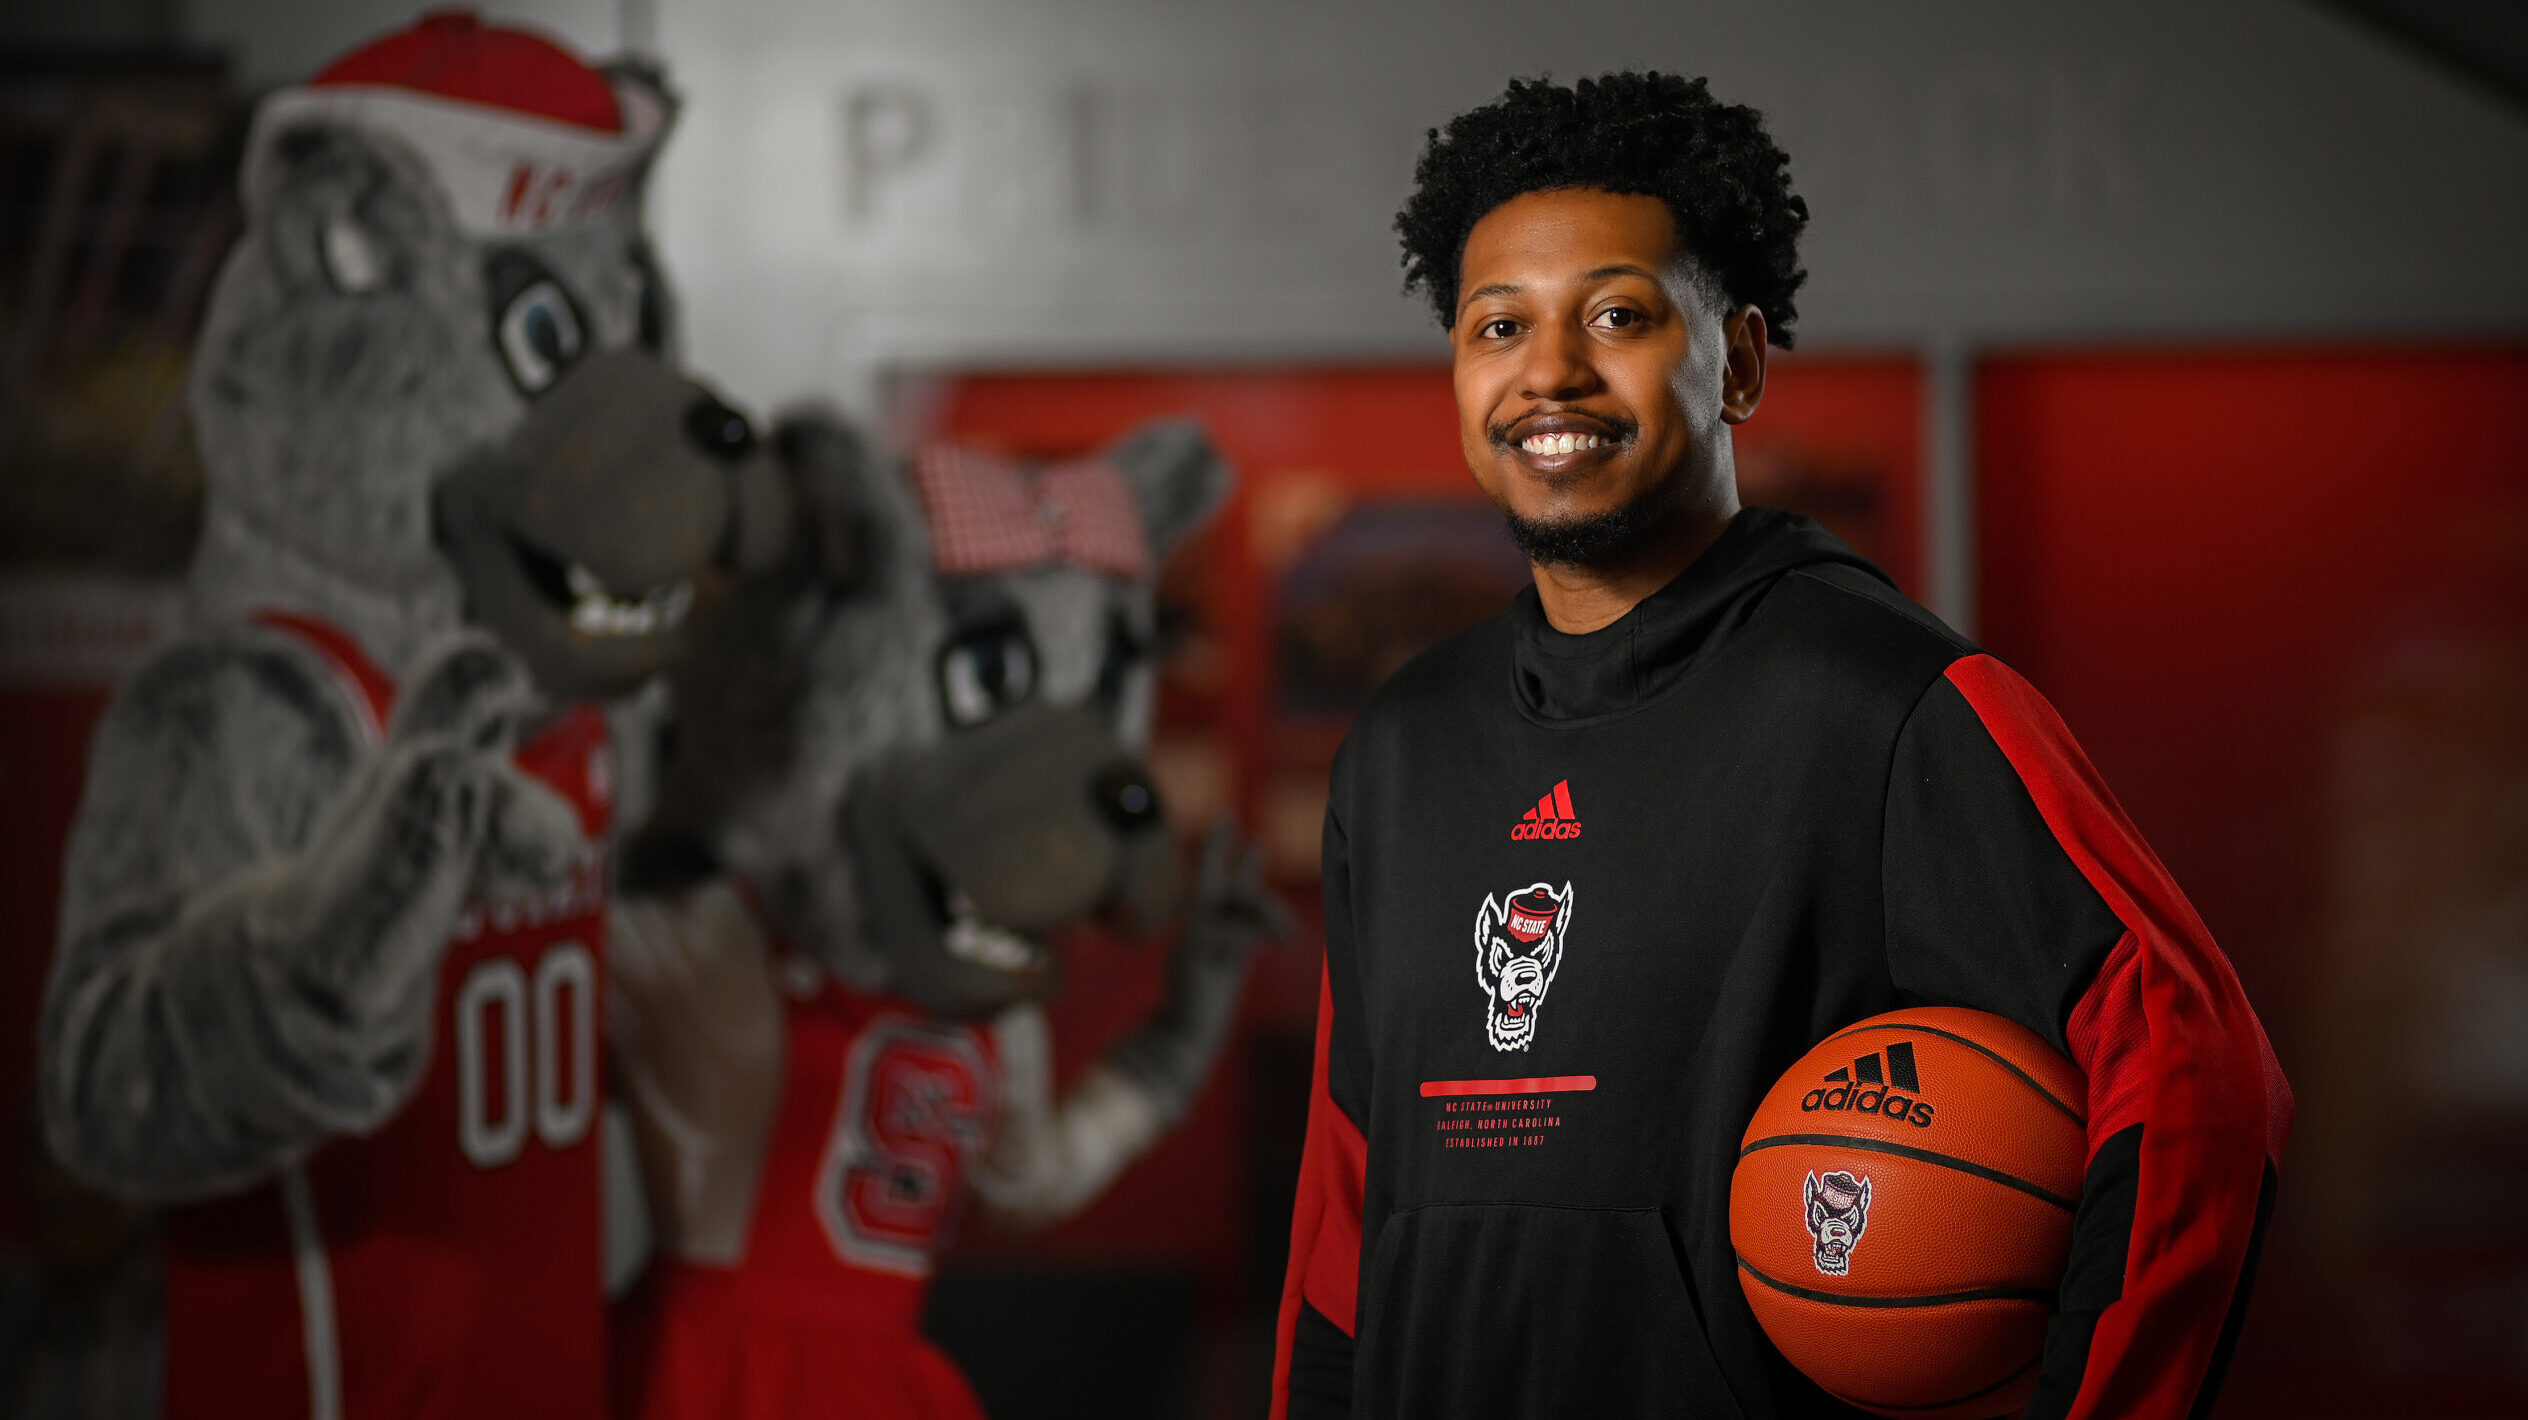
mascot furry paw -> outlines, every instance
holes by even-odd
[[[917,1331],[927,1281],[967,1195],[1023,1223],[1056,1220],[1086,1204],[1183,1113],[1225,1039],[1251,948],[1286,927],[1249,854],[1216,833],[1183,923],[1166,1006],[1057,1102],[1043,998],[1056,980],[1050,933],[1095,915],[1152,925],[1179,910],[1174,841],[1134,749],[1148,733],[1155,643],[1152,583],[1159,557],[1211,514],[1229,474],[1192,426],[1156,425],[1085,461],[1039,469],[944,447],[902,461],[830,423],[802,422],[781,437],[806,535],[787,574],[754,583],[698,636],[693,663],[675,678],[678,725],[659,810],[635,857],[653,893],[619,902],[614,1022],[665,1263],[635,1310],[619,1397],[645,1417],[979,1413],[962,1379]]]
[[[74,1172],[125,1197],[163,1202],[168,1413],[592,1415],[602,1410],[598,1042],[613,759],[598,699],[628,692],[666,665],[691,601],[779,520],[779,476],[738,417],[662,359],[666,306],[639,227],[638,194],[671,108],[653,75],[593,69],[542,38],[441,14],[355,52],[257,110],[241,177],[248,226],[215,287],[189,390],[208,478],[204,536],[191,576],[192,628],[127,679],[101,726],[67,861],[61,937],[42,1015],[41,1099],[50,1149]]]

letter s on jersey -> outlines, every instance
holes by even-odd
[[[884,1018],[869,1027],[851,1044],[839,1106],[816,1181],[815,1212],[836,1256],[852,1265],[903,1276],[927,1277],[946,1234],[962,1172],[988,1144],[998,1116],[997,1080],[974,1037],[965,1030],[900,1018]]]

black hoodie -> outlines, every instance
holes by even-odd
[[[1273,1414],[1767,1416],[1854,1413],[1788,1367],[1752,1319],[1728,1237],[1728,1187],[1746,1122],[1764,1091],[1808,1047],[1851,1021],[1913,1003],[1996,1011],[2037,1031],[2087,1071],[2092,1164],[2035,1413],[2183,1414],[2211,1393],[2235,1321],[2289,1111],[2288,1094],[2227,963],[2035,692],[1896,591],[1882,574],[1808,519],[1749,508],[1679,577],[1604,629],[1576,636],[1551,628],[1531,587],[1504,614],[1421,655],[1380,689],[1337,756],[1324,839],[1328,958],[1316,1080],[1285,1295]]]

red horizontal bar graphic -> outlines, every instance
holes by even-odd
[[[1427,1081],[1421,1084],[1420,1092],[1423,1097],[1540,1094],[1558,1092],[1581,1092],[1595,1090],[1597,1082],[1595,1075],[1517,1078],[1511,1079]]]

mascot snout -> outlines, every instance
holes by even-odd
[[[742,415],[644,351],[628,348],[595,355],[574,367],[534,405],[508,440],[452,469],[435,494],[439,538],[464,583],[470,613],[518,652],[545,691],[567,699],[606,699],[626,693],[658,673],[677,652],[696,599],[724,594],[732,574],[755,570],[777,555],[788,519],[783,484]]]
[[[1143,931],[1175,912],[1182,890],[1174,842],[1155,790],[1140,763],[1119,745],[1101,717],[1085,707],[1031,704],[950,740],[901,753],[868,777],[843,805],[844,829],[873,931],[896,944],[899,970],[935,978],[913,988],[922,999],[959,1002],[980,1013],[1051,990],[1055,961],[1040,939],[1063,926],[1100,916]],[[937,951],[901,949],[919,942],[936,943]]]

